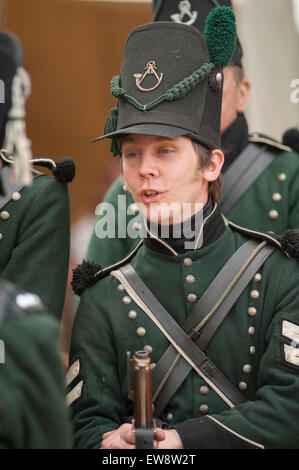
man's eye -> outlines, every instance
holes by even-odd
[[[168,154],[172,152],[172,149],[170,148],[161,148],[159,152],[159,153],[164,154]]]
[[[137,156],[137,152],[126,152],[125,155],[126,158],[135,158]]]

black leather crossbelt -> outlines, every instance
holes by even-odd
[[[133,289],[156,318],[158,322],[168,333],[173,340],[153,371],[153,394],[163,382],[162,392],[159,390],[160,401],[155,401],[155,416],[160,416],[162,411],[173,394],[184,380],[193,367],[198,369],[202,376],[227,403],[232,406],[246,401],[245,397],[238,390],[221,372],[198,346],[203,342],[205,348],[214,333],[221,323],[256,271],[275,248],[267,245],[264,241],[260,246],[255,240],[250,240],[241,247],[229,260],[202,297],[196,307],[196,314],[192,317],[192,321],[188,318],[184,327],[188,328],[187,333],[181,328],[158,301],[139,277],[130,264],[123,266],[120,270]],[[196,327],[210,310],[213,314],[213,307],[226,289],[229,287],[227,296],[220,302],[219,306],[206,324],[207,326],[200,331],[206,333],[202,336],[198,335],[197,344],[192,339],[195,321]],[[163,383],[166,374],[171,364],[175,364],[174,370]],[[222,279],[222,285],[216,286],[215,295],[209,296],[220,279]],[[239,268],[245,264],[244,271],[238,277]],[[191,361],[185,360],[184,354],[180,355],[180,350],[184,352]],[[246,266],[246,261],[249,257],[250,262]],[[231,282],[235,276],[236,284]],[[191,334],[188,330],[191,325]],[[204,310],[200,309],[203,304]]]
[[[275,157],[275,152],[270,150],[266,147],[261,147],[253,143],[249,143],[236,160],[232,163],[228,169],[223,175],[223,184],[221,206],[222,213],[226,215],[235,205],[246,191],[262,173],[273,161]]]
[[[258,242],[250,240],[239,248],[220,271],[214,280],[206,290],[184,323],[183,329],[188,332],[196,331],[193,335],[193,339],[197,345],[202,351],[206,351],[207,347],[220,325],[257,271],[274,250],[274,246],[265,245],[254,257],[254,253],[258,246]],[[177,355],[177,352],[171,344],[168,349],[160,359],[152,373],[153,395],[155,402],[155,411],[159,417],[171,398],[186,378],[191,370],[191,366],[181,357],[179,359],[174,370],[169,374],[169,365],[173,363]],[[229,290],[228,294],[219,305],[211,316],[207,318],[208,313],[213,311],[214,308],[224,292]],[[236,277],[236,283],[232,286],[232,280]],[[240,272],[241,267],[244,266],[244,271]],[[164,386],[160,388],[164,380],[165,382]],[[247,267],[245,268],[247,260],[249,260]],[[168,373],[167,381],[164,379]]]

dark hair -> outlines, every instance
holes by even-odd
[[[193,148],[199,157],[199,168],[204,169],[210,162],[212,155],[213,149],[204,146],[196,142],[191,140]],[[222,182],[223,184],[221,172],[216,180],[208,183],[208,192],[211,199],[215,202],[219,202],[221,198]]]

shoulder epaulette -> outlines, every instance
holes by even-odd
[[[122,266],[130,261],[136,253],[144,241],[141,239],[131,252],[124,258],[118,262],[111,265],[107,267],[102,267],[98,264],[91,261],[85,261],[85,260],[74,269],[73,270],[73,275],[71,283],[73,290],[76,295],[81,296],[84,290],[88,287],[92,286],[99,280],[110,274],[110,272]]]
[[[273,148],[275,148],[281,151],[288,152],[289,152],[293,149],[285,143],[281,143],[270,137],[262,134],[254,133],[249,135],[249,141],[253,143],[256,143],[265,144]]]
[[[54,160],[47,158],[35,158],[30,161],[30,163],[35,166],[40,166],[48,168],[53,174],[54,176],[59,182],[64,184],[72,182],[75,176],[76,170],[74,161],[70,158],[62,158],[55,162]]]
[[[240,226],[230,221],[226,222],[232,229],[237,231],[242,234],[258,240],[264,240],[280,249],[287,257],[293,258],[299,261],[299,230],[295,229],[291,229],[287,230],[280,235],[270,232],[265,232],[253,230],[245,227]]]
[[[74,179],[76,171],[76,167],[74,161],[70,158],[60,158],[57,162],[52,159],[48,158],[40,157],[36,157],[28,161],[33,166],[39,166],[48,168],[59,182],[65,184],[70,182]],[[14,163],[14,156],[13,154],[2,149],[0,155],[4,162],[9,165]]]

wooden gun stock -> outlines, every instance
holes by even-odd
[[[131,387],[130,380],[128,382],[128,397],[134,401],[134,417],[132,423],[135,429],[136,443],[136,449],[153,449],[153,444],[155,423],[153,417],[152,392],[151,367],[149,353],[143,350],[135,353],[132,360],[129,352],[128,354],[128,379],[130,376],[130,363],[133,362],[134,378],[134,391]]]

